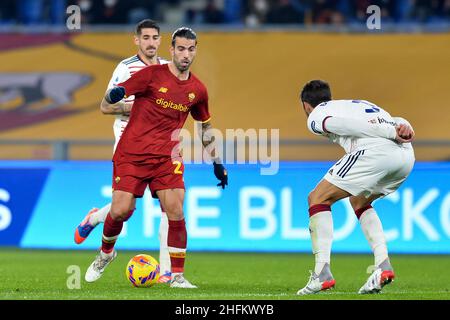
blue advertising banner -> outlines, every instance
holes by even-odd
[[[260,167],[255,165],[228,165],[229,177],[229,186],[224,190],[217,188],[212,165],[186,165],[185,174],[186,192],[184,208],[188,233],[188,250],[299,252],[311,252],[307,198],[308,194],[320,180],[332,164],[324,162],[281,162],[277,175],[261,175]],[[16,162],[2,161],[0,165],[0,245],[15,245],[27,248],[45,248],[98,249],[101,243],[102,226],[97,227],[83,245],[76,245],[73,240],[75,228],[91,208],[106,205],[111,199],[111,162]],[[396,192],[375,202],[374,206],[383,224],[390,253],[450,253],[450,163],[416,163],[413,173]],[[158,201],[153,199],[147,191],[145,196],[137,201],[136,212],[126,224],[117,244],[117,249],[136,249],[155,250],[159,248],[158,231],[161,212]],[[343,200],[333,206],[334,233],[333,252],[371,252],[348,200]]]
[[[25,169],[14,168],[12,169],[0,168],[0,244],[7,245],[14,245],[20,243],[21,239],[33,212],[50,169],[29,168]]]

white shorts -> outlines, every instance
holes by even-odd
[[[404,146],[400,145],[389,145],[355,152],[346,155],[330,168],[328,172],[324,177],[325,180],[355,196],[362,195],[368,198],[372,195],[380,195],[385,196],[397,190],[402,183],[406,180],[412,169],[415,161],[414,152],[410,144]]]
[[[115,142],[113,150],[114,153],[125,128],[128,124],[128,117],[117,117],[114,122],[113,127],[114,134],[115,138]]]

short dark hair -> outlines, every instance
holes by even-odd
[[[197,45],[197,36],[196,34],[191,28],[187,27],[180,27],[173,32],[172,37],[172,42],[171,40],[172,46],[175,46],[175,38],[178,37],[184,38],[192,40],[196,40],[195,42]]]
[[[155,29],[158,31],[158,35],[160,32],[160,28],[158,24],[154,21],[150,19],[144,19],[137,24],[135,32],[136,32],[136,34],[140,36],[142,33],[142,29],[148,28]]]
[[[313,108],[322,103],[332,100],[331,90],[329,84],[322,80],[312,80],[305,85],[302,90],[300,96],[301,101],[309,103]]]

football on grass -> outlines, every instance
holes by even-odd
[[[149,287],[153,285],[158,281],[160,273],[160,268],[159,264],[157,260],[151,256],[146,254],[138,254],[131,259],[128,263],[126,269],[126,276],[129,281],[136,287]]]

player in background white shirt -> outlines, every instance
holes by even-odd
[[[355,100],[332,100],[330,87],[325,81],[313,80],[305,85],[301,93],[301,101],[308,118],[307,122],[309,130],[313,133],[327,137],[344,148],[346,155],[333,166],[310,194],[308,198],[310,220],[309,225],[312,243],[312,250],[315,257],[315,267],[306,286],[298,291],[299,295],[313,294],[334,287],[335,281],[330,269],[330,259],[333,236],[333,222],[330,208],[336,201],[348,197],[373,252],[375,260],[375,270],[359,290],[359,294],[377,293],[395,277],[389,258],[385,239],[381,222],[371,204],[375,200],[394,192],[409,175],[415,162],[414,152],[410,142],[414,139],[414,132],[411,126],[405,119],[393,117],[383,109],[367,101]]]
[[[119,83],[123,82],[130,78],[136,72],[150,65],[169,63],[157,56],[157,51],[161,43],[160,28],[155,21],[147,19],[137,24],[134,41],[138,48],[138,52],[135,56],[125,59],[119,63],[114,71],[107,88],[110,89]],[[115,115],[116,117],[113,125],[113,129],[115,138],[114,151],[128,122],[130,113],[134,100],[134,96],[130,96],[116,104],[110,105],[106,108],[102,107],[101,110],[104,114]],[[75,242],[80,245],[98,224],[104,222],[111,207],[111,203],[109,203],[101,208],[93,208],[82,221],[75,231]],[[167,215],[163,211],[161,219],[159,231],[160,245],[160,265],[161,275],[158,282],[169,282],[171,275],[171,266],[167,243],[168,227]]]

